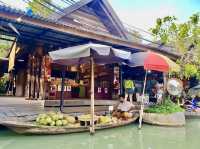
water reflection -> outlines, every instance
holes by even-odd
[[[13,133],[9,131],[4,131],[0,132],[0,145],[2,149],[22,149],[20,148],[35,149],[37,146],[37,149],[46,149],[44,148],[53,149],[123,149],[121,148],[128,149],[189,149],[198,148],[198,138],[200,138],[200,120],[190,120],[186,127],[176,128],[157,127],[148,125],[143,126],[142,130],[138,130],[136,124],[131,125],[126,127],[107,130],[97,132],[94,136],[90,136],[89,133],[83,133],[66,135],[48,136],[28,136],[18,135]]]

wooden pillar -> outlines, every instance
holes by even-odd
[[[28,99],[30,99],[31,91],[31,57],[32,59],[31,54],[29,54],[27,62],[27,70],[26,74],[27,72],[26,76],[27,74],[26,78],[25,93],[25,97]]]
[[[32,62],[31,69],[31,93],[30,97],[31,99],[35,99],[35,66],[36,68],[35,64],[36,66],[35,56],[32,56],[31,64]]]
[[[168,78],[167,73],[163,73],[163,77],[164,87],[164,93],[168,92],[167,91],[167,82]]]
[[[35,81],[36,79],[35,84],[35,98],[38,99],[42,99],[41,92],[41,88],[44,86],[41,86],[41,80],[42,74],[41,76],[42,66],[43,50],[43,49],[42,45],[38,45],[35,51],[36,62],[35,75]]]
[[[91,66],[91,122],[90,133],[93,134],[95,133],[95,128],[94,123],[95,119],[94,106],[94,61],[92,57],[91,58],[91,62],[90,60],[91,64],[90,62]]]

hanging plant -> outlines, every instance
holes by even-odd
[[[183,71],[182,69],[184,77],[187,79],[191,78],[192,77],[196,77],[200,74],[198,74],[198,69],[196,65],[192,64],[186,64],[185,66],[184,64]]]

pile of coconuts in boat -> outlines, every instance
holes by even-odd
[[[66,126],[71,125],[76,123],[76,121],[75,117],[68,115],[63,115],[62,113],[56,112],[58,113],[54,112],[48,112],[50,113],[41,114],[40,113],[36,119],[36,123],[39,125],[50,126]]]
[[[63,114],[59,112],[49,112],[47,113],[39,114],[36,119],[36,123],[37,125],[55,127],[74,126],[76,127],[83,126],[81,122],[90,122],[91,120],[91,115],[89,114],[85,114],[78,116],[80,117],[76,117],[69,115]],[[116,118],[118,117],[106,116],[96,116],[95,114],[95,124],[103,125],[104,124],[115,124],[121,121],[121,119]],[[89,123],[84,123],[84,126],[89,125]]]

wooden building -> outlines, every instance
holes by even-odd
[[[16,83],[17,87],[16,96],[25,96],[31,98],[45,98],[44,93],[47,91],[44,83],[46,76],[50,75],[48,71],[49,64],[48,59],[48,52],[51,51],[72,46],[89,43],[90,42],[103,44],[112,46],[116,48],[122,49],[133,52],[152,50],[166,55],[172,58],[177,58],[179,54],[169,51],[163,50],[157,47],[153,47],[132,41],[131,34],[126,29],[107,0],[80,0],[80,1],[66,8],[63,15],[54,14],[47,19],[37,15],[31,15],[19,10],[14,9],[7,6],[0,5],[0,33],[4,35],[17,37],[18,44],[21,48],[16,57],[24,60],[24,64],[16,65],[16,77],[17,75]],[[8,24],[12,24],[17,30],[19,34],[13,31]],[[17,18],[21,18],[20,22]]]

